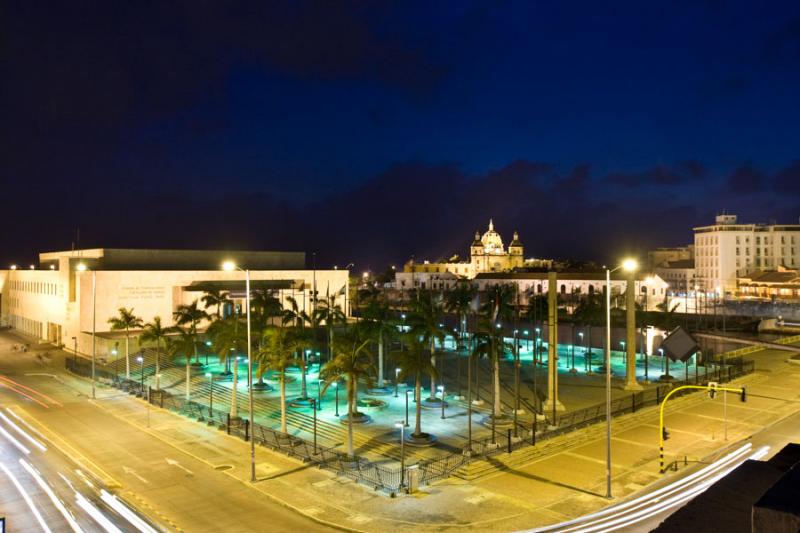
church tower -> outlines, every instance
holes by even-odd
[[[521,268],[524,263],[524,249],[519,237],[518,232],[514,230],[513,239],[509,245],[508,249],[510,268]]]

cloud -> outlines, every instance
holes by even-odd
[[[800,201],[800,159],[793,162],[781,170],[776,173],[773,179],[773,184],[775,191],[779,194],[795,195],[795,201]],[[800,216],[800,213],[795,214]]]
[[[726,180],[728,192],[735,195],[739,195],[742,193],[752,193],[766,190],[766,186],[768,185],[769,179],[764,173],[749,164],[745,164],[737,168],[728,176]]]
[[[629,172],[613,172],[608,174],[605,179],[609,183],[627,188],[631,188],[649,186],[665,186],[681,184],[696,180],[703,176],[705,171],[699,163],[695,162],[683,162],[678,165],[678,168],[672,168],[665,165],[658,165],[652,168],[641,171]]]

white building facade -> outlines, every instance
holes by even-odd
[[[695,260],[696,276],[699,287],[706,292],[716,292],[721,295],[733,295],[736,290],[736,279],[754,270],[775,270],[780,266],[788,268],[800,268],[800,224],[738,224],[737,215],[717,215],[714,225],[698,227],[694,228]]]
[[[205,288],[211,286],[233,286],[228,292],[234,307],[244,308],[245,294],[243,289],[244,271],[227,272],[221,269],[222,262],[228,258],[242,268],[256,267],[250,271],[252,289],[263,288],[270,290],[283,304],[292,296],[303,310],[312,311],[314,286],[320,299],[330,293],[343,310],[347,309],[348,270],[305,270],[305,253],[263,252],[195,251],[93,249],[40,254],[41,270],[19,269],[0,270],[0,324],[14,328],[31,337],[87,353],[91,350],[93,321],[95,332],[103,339],[97,353],[109,351],[114,342],[108,342],[120,333],[110,331],[108,319],[117,315],[121,306],[130,309],[146,323],[160,316],[164,327],[174,326],[173,313],[178,306],[198,300],[201,308]],[[129,260],[130,254],[138,253],[138,260]],[[216,308],[209,308],[209,314],[216,314]],[[167,269],[170,263],[179,269]],[[219,264],[218,270],[209,268]],[[200,324],[201,330],[208,324]],[[192,265],[202,268],[191,269]]]

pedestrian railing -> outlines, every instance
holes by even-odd
[[[302,438],[256,423],[251,426],[249,420],[243,419],[163,389],[155,390],[146,383],[143,374],[138,380],[121,377],[113,367],[95,364],[95,378],[111,386],[146,399],[151,404],[206,423],[246,440],[252,438],[260,445],[296,458],[380,490],[396,493],[409,486],[409,471],[414,468],[417,483],[421,485],[449,477],[473,460],[515,451],[535,444],[539,441],[562,435],[601,421],[606,415],[606,404],[602,403],[563,414],[542,412],[546,419],[541,422],[534,421],[529,425],[519,422],[509,427],[494,428],[488,437],[472,441],[460,451],[435,458],[420,461],[405,468],[405,473],[397,466],[354,456],[314,443]],[[683,384],[713,381],[726,382],[754,371],[754,362],[735,357],[724,362],[719,357],[708,361],[702,374],[691,374],[688,380],[676,380],[670,383],[614,399],[611,406],[612,416],[636,411],[647,406],[658,405],[670,389]],[[91,362],[81,358],[65,358],[66,369],[81,376],[92,376]]]

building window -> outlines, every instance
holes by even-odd
[[[736,249],[736,255],[739,256],[740,254],[740,249],[738,246]]]

